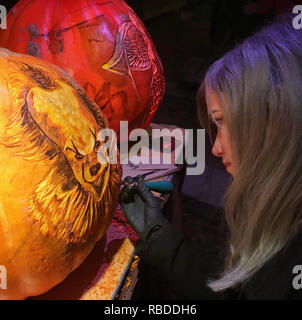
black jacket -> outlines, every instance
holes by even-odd
[[[171,288],[181,297],[187,299],[242,299],[253,300],[266,299],[281,300],[302,299],[302,289],[294,289],[292,281],[299,274],[293,274],[293,268],[297,265],[302,265],[302,231],[297,235],[284,250],[280,251],[277,255],[262,267],[248,283],[237,289],[230,289],[217,293],[208,288],[206,283],[209,278],[215,278],[220,270],[220,267],[216,265],[212,258],[202,254],[187,240],[181,235],[180,235],[167,221],[162,228],[152,234],[145,245],[144,259],[149,264],[153,266],[168,283]],[[208,274],[199,270],[209,270]]]

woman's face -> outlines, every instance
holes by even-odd
[[[222,107],[217,95],[214,91],[210,90],[210,104],[208,107],[208,111],[212,120],[217,128],[217,133],[214,144],[212,148],[212,152],[214,156],[222,158],[222,161],[225,166],[227,171],[233,176],[236,174],[236,162],[232,151],[230,137],[229,133],[229,129],[225,120],[225,111]]]

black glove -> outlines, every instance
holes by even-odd
[[[133,180],[137,182],[136,192],[133,197],[134,202],[122,202],[120,203],[127,218],[129,222],[132,227],[138,234],[141,240],[146,241],[152,232],[159,230],[162,227],[164,222],[164,218],[162,214],[162,210],[160,200],[153,195],[148,187],[145,185],[143,177],[139,176],[137,180]],[[121,196],[120,199],[124,199]]]

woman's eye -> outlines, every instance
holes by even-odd
[[[215,121],[219,124],[221,124],[223,120],[223,118],[215,118]]]
[[[77,158],[75,159],[81,160],[83,157],[84,156],[79,153],[76,153],[75,157]]]

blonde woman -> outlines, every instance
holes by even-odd
[[[291,17],[287,17],[265,28],[246,40],[213,64],[208,70],[198,94],[199,115],[202,125],[214,135],[213,154],[221,158],[227,170],[233,177],[232,183],[227,191],[225,205],[225,215],[228,227],[228,252],[220,273],[213,274],[213,262],[206,256],[201,256],[182,235],[178,234],[163,217],[158,203],[141,179],[138,183],[137,193],[134,202],[122,204],[126,216],[145,244],[145,260],[156,268],[182,298],[219,299],[237,298],[244,299],[298,299],[302,297],[300,269],[302,265],[302,58],[302,30],[294,30]],[[207,265],[209,270],[207,274],[201,272]],[[216,129],[213,133],[213,123]]]

